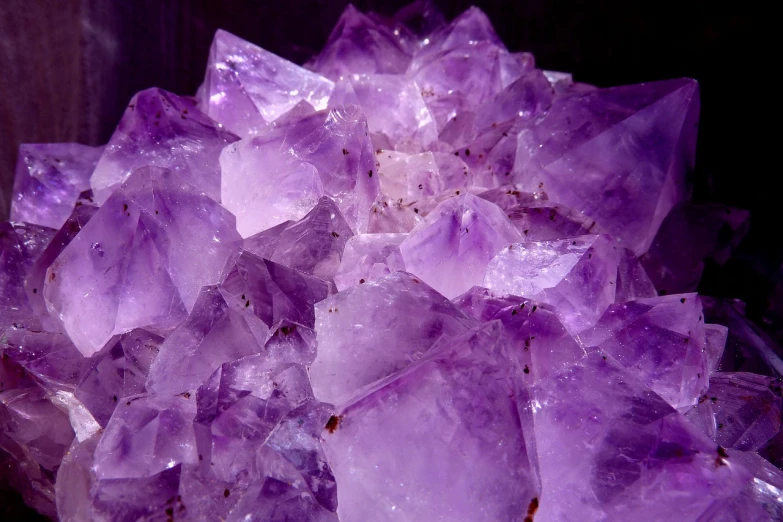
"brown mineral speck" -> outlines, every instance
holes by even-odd
[[[166,508],[165,513],[170,517],[172,517],[174,512],[173,508],[169,507],[170,508]]]
[[[470,151],[469,149],[465,149],[465,154],[466,156],[470,156]]]
[[[339,234],[335,231],[334,231],[331,233],[333,237],[338,238],[339,236]]]
[[[326,430],[330,433],[334,433],[337,429],[342,418],[341,416],[332,415],[329,419],[325,427]]]
[[[686,298],[682,298],[681,297],[680,302],[684,304],[686,302]]]
[[[527,512],[526,522],[529,519],[530,522],[532,522],[535,515],[539,507],[539,501],[537,497],[534,497],[529,504]]]
[[[230,496],[230,492],[229,489],[225,489],[223,493],[224,498],[228,498]]]
[[[530,370],[528,366],[526,364],[523,370],[523,371],[525,374],[529,374],[530,372]]]
[[[419,213],[419,209],[417,208],[412,209],[414,210],[414,212],[418,214]]]
[[[347,149],[343,148],[342,151],[343,155],[348,155],[349,153],[349,151]]]
[[[113,395],[112,398],[113,402],[118,402],[118,398],[117,395]]]
[[[371,169],[368,173],[368,176],[371,178],[373,174],[373,172]]]
[[[365,282],[365,278],[364,280],[363,278],[359,280],[360,285],[361,284],[364,284]]]
[[[248,299],[245,304],[245,307],[249,307],[250,306],[250,302]]]
[[[454,154],[455,156],[459,156],[459,151],[455,151]]]
[[[191,395],[189,392],[184,392],[182,395],[183,398],[188,399],[192,396]]]
[[[35,287],[33,290],[34,295],[35,294],[37,293],[37,289]]]
[[[49,276],[49,281],[54,281],[56,278],[56,274],[55,272],[51,272]]]
[[[128,206],[127,204],[123,204],[123,211],[127,211],[128,210]]]

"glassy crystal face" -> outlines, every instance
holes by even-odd
[[[10,223],[0,223],[0,464],[9,482],[35,510],[62,521],[415,522],[753,521],[783,520],[783,434],[781,430],[783,350],[745,316],[742,302],[696,294],[705,263],[726,263],[748,229],[747,211],[689,200],[699,102],[697,83],[689,78],[601,89],[580,83],[566,73],[541,70],[530,53],[508,51],[483,12],[472,7],[450,22],[428,0],[418,0],[390,17],[346,7],[322,52],[301,67],[222,30],[214,36],[203,84],[193,99],[152,88],[134,95],[107,146],[98,149],[76,144],[24,145],[20,150]]]

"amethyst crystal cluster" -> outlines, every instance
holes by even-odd
[[[481,11],[471,8],[449,24],[429,3],[417,2],[390,19],[347,8],[321,54],[302,68],[221,30],[215,35],[203,85],[192,99],[153,88],[135,95],[105,148],[62,143],[21,147],[10,223],[0,224],[0,460],[2,471],[34,509],[63,521],[573,522],[596,521],[758,521],[783,519],[780,349],[743,317],[742,303],[694,294],[705,257],[724,262],[747,230],[748,216],[743,210],[688,202],[699,109],[698,86],[689,78],[601,89],[537,68],[531,54],[508,52]]]

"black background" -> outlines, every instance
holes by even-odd
[[[474,3],[485,11],[510,51],[533,51],[541,68],[572,72],[577,80],[604,86],[686,76],[700,81],[702,109],[694,198],[721,202],[751,210],[751,230],[734,258],[722,267],[708,265],[700,290],[708,294],[742,298],[748,303],[748,314],[780,340],[783,311],[783,284],[779,284],[783,251],[779,230],[781,203],[774,182],[781,170],[776,160],[778,88],[775,69],[781,59],[772,55],[774,23],[762,23],[763,18],[773,16],[753,2],[661,1],[656,2],[553,0],[436,2],[450,19]],[[145,88],[156,85],[180,94],[193,94],[202,79],[212,34],[221,27],[299,64],[321,48],[347,1],[318,0],[3,0],[0,10],[0,217],[6,217],[18,144],[26,142],[77,141],[90,144],[106,143],[131,95]],[[361,10],[390,14],[407,2],[362,0],[352,2]],[[0,520],[27,520],[25,512],[0,491]]]

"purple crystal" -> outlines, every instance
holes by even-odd
[[[0,309],[17,310],[27,312],[31,309],[24,290],[24,280],[28,273],[54,236],[54,230],[34,225],[22,224],[0,223]]]
[[[223,30],[217,30],[211,46],[201,103],[206,114],[240,136],[252,136],[262,133],[268,126],[303,100],[317,110],[325,109],[334,84],[329,80],[294,64]]]
[[[58,324],[50,318],[43,292],[45,284],[47,269],[73,239],[89,221],[98,209],[90,205],[78,205],[49,243],[46,248],[39,256],[28,272],[25,281],[25,288],[28,300],[32,309],[36,316],[41,322],[44,329],[57,332]]]
[[[746,317],[743,302],[695,295],[705,263],[726,263],[748,229],[746,211],[689,200],[699,103],[697,84],[688,78],[605,89],[577,82],[570,74],[539,69],[531,53],[507,51],[484,13],[472,7],[448,23],[430,0],[418,0],[389,17],[347,6],[322,52],[303,68],[220,29],[212,42],[205,78],[194,99],[151,88],[135,95],[105,149],[68,144],[22,146],[10,222],[0,226],[0,474],[36,511],[65,522],[167,520],[382,522],[766,521],[783,519],[783,450],[782,409],[783,349]]]
[[[194,389],[224,363],[246,356],[261,352],[268,333],[268,327],[248,311],[249,305],[225,298],[218,287],[204,287],[189,317],[175,330],[164,341],[149,371],[146,388],[157,394],[167,394],[184,393]]]
[[[283,227],[276,227],[274,237],[270,237],[269,230],[245,240],[245,249],[258,255],[300,271],[330,281],[338,269],[345,243],[352,235],[351,229],[335,203],[325,196],[309,213],[298,222],[287,224]]]
[[[645,252],[670,209],[687,196],[685,173],[694,164],[696,125],[699,104],[697,84],[691,80],[674,80],[599,90],[558,98],[544,117],[533,122],[519,133],[513,179],[525,190],[544,189],[552,200],[582,211],[637,254]]]
[[[0,392],[0,450],[7,452],[19,463],[20,480],[29,487],[25,501],[45,514],[54,516],[54,479],[63,457],[74,436],[67,415],[48,399],[43,391],[36,387],[26,387]]]
[[[202,286],[219,282],[224,276],[228,264],[239,248],[240,238],[235,229],[235,218],[209,198],[172,172],[154,168],[137,170],[107,201],[49,267],[43,292],[48,307],[81,352],[87,357],[101,349],[112,336],[140,327],[163,331],[176,326],[193,306]]]
[[[496,293],[522,296],[542,301],[556,307],[565,325],[573,332],[578,332],[594,324],[606,308],[614,302],[619,252],[610,237],[603,236],[582,236],[571,239],[513,244],[505,247],[488,263],[483,285]]]
[[[15,178],[10,217],[12,221],[26,222],[58,230],[65,222],[82,192],[90,189],[90,177],[104,148],[90,147],[74,143],[62,143],[60,144],[24,144],[20,146]]]
[[[676,295],[644,299],[610,306],[592,330],[580,333],[579,340],[585,346],[598,347],[606,354],[610,355],[640,381],[649,387],[675,408],[682,411],[695,404],[708,385],[708,376],[705,352],[705,332],[701,302],[695,294]]]
[[[242,252],[235,266],[221,286],[236,300],[239,307],[244,307],[251,311],[268,326],[282,320],[300,324],[311,328],[314,324],[314,304],[326,298],[330,290],[329,284],[325,281],[289,267],[259,258],[247,252]]]
[[[697,406],[685,416],[703,429],[705,433],[723,447],[746,451],[756,451],[777,434],[781,427],[781,385],[776,379],[748,373],[719,373],[710,377],[710,386],[700,398]]]
[[[177,96],[157,88],[153,88],[138,93],[131,101],[97,164],[90,180],[96,202],[103,205],[117,188],[125,182],[135,169],[149,165],[171,169],[216,201],[220,201],[220,168],[218,164],[218,156],[225,145],[237,140],[236,136],[220,127],[195,107],[195,101]]]
[[[514,402],[508,366],[494,359],[491,353],[501,326],[493,322],[448,342],[449,348],[429,356],[411,366],[384,386],[342,410],[330,420],[323,435],[325,449],[337,480],[340,521],[348,522],[397,520],[400,515],[414,521],[447,520],[496,521],[519,515],[538,503],[539,491],[535,457],[525,437],[533,427],[519,416]]]
[[[698,520],[714,503],[732,495],[739,495],[752,481],[753,475],[740,464],[733,462],[732,455],[700,433],[663,400],[624,371],[608,356],[597,351],[564,372],[541,381],[532,388],[530,407],[532,411],[542,488],[537,521],[546,521],[615,519],[648,521],[669,520]],[[761,506],[751,503],[745,521],[764,512]]]
[[[318,334],[318,351],[316,359],[310,368],[310,376],[316,396],[321,400],[336,404],[343,404],[372,384],[401,370],[424,355],[440,337],[452,337],[463,332],[472,325],[472,321],[458,310],[446,299],[416,277],[404,272],[399,272],[349,288],[330,297],[316,305],[316,330]]]
[[[344,11],[332,32],[323,51],[308,64],[309,68],[335,81],[342,76],[359,73],[371,74],[382,73],[400,74],[405,72],[411,57],[395,38],[392,30],[375,22],[350,4]]]
[[[483,274],[493,256],[511,243],[521,241],[521,236],[498,207],[487,201],[468,194],[464,194],[446,201],[432,211],[423,222],[415,228],[399,247],[407,270],[420,277],[428,284],[447,297],[454,298],[473,286],[482,284]]]
[[[398,246],[406,239],[407,234],[365,234],[351,237],[346,243],[341,263],[338,271],[334,278],[337,289],[341,291],[353,286],[383,277],[388,274],[405,270],[405,266]]]
[[[137,395],[145,392],[145,382],[151,365],[158,354],[159,348],[163,340],[160,336],[141,330],[135,330],[122,336],[105,354],[101,354],[85,372],[74,395],[87,409],[99,425],[105,428],[115,408],[129,396]]]

